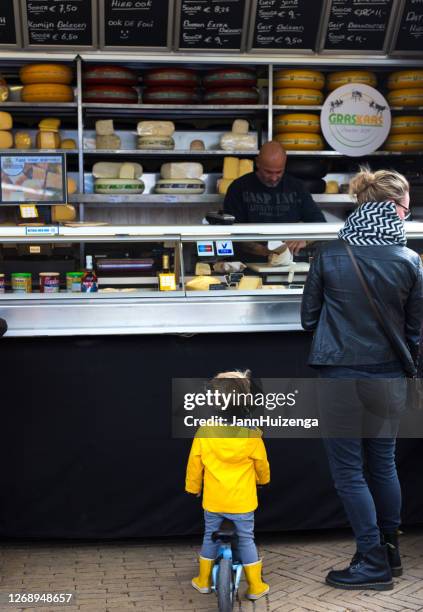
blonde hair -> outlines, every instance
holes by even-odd
[[[389,200],[393,200],[397,202],[403,198],[410,188],[407,179],[399,173],[393,170],[379,170],[373,173],[368,166],[361,166],[359,172],[351,179],[349,187],[349,193],[355,196],[359,205],[368,202],[381,202]]]

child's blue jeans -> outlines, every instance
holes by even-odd
[[[203,543],[200,554],[203,557],[209,559],[215,559],[217,555],[219,546],[219,542],[212,542],[212,532],[219,530],[221,524],[224,518],[231,520],[235,525],[238,538],[235,548],[237,556],[243,565],[254,563],[258,561],[258,555],[254,539],[254,512],[242,513],[217,513],[204,510],[205,528]]]

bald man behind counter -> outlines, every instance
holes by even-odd
[[[237,223],[285,223],[308,222],[325,222],[325,218],[308,191],[304,187],[301,181],[285,173],[287,154],[280,144],[274,141],[270,141],[262,146],[259,154],[256,159],[256,171],[245,175],[234,181],[230,186],[224,200],[224,211],[234,216]],[[294,255],[307,244],[303,241],[290,241],[288,245]],[[254,250],[257,255],[267,255],[271,252],[262,245],[254,244]]]

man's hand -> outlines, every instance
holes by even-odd
[[[297,255],[301,250],[307,246],[307,242],[305,241],[298,240],[294,240],[292,241],[287,241],[286,243],[288,246],[293,255]]]
[[[257,242],[250,242],[252,243],[247,243],[243,244],[243,248],[247,253],[251,253],[251,254],[263,257],[267,257],[271,252],[265,245]]]

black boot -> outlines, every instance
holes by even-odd
[[[326,578],[326,583],[334,587],[343,589],[352,590],[369,589],[381,591],[393,589],[392,575],[388,559],[387,546],[376,546],[366,553],[359,553],[354,556],[349,567],[343,570],[333,570],[329,572]]]
[[[386,544],[387,546],[388,557],[389,563],[391,568],[392,576],[396,577],[401,576],[403,572],[399,550],[398,537],[397,532],[382,532],[381,537],[381,544]]]

